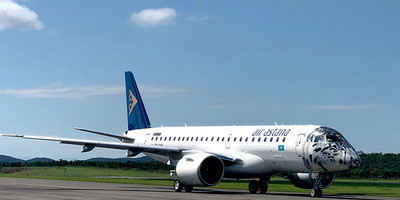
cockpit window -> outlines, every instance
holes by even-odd
[[[333,129],[326,127],[318,127],[320,128],[316,128],[312,135],[311,133],[307,139],[307,141],[312,141],[317,142],[322,141],[334,143],[334,142],[338,142],[347,143],[347,140],[337,131]],[[322,138],[318,138],[318,135],[322,136],[320,137]]]
[[[337,136],[333,135],[326,135],[326,141],[329,142],[341,142],[341,141]]]
[[[323,140],[323,136],[321,135],[317,136],[316,136],[314,140],[314,142],[322,142]]]

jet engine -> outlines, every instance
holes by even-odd
[[[214,155],[205,153],[196,153],[187,155],[180,159],[176,166],[176,173],[180,181],[184,184],[190,186],[212,186],[218,184],[222,179],[224,175],[225,169],[224,164],[221,159]]]
[[[288,177],[291,183],[295,186],[299,188],[308,189],[317,188],[324,189],[330,186],[333,182],[335,177],[335,173],[320,173],[322,174],[316,173],[290,173]],[[318,181],[319,181],[319,185],[316,185]]]

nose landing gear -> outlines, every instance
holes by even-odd
[[[315,176],[314,177],[314,188],[311,189],[310,196],[313,197],[322,197],[323,192],[322,191],[321,187],[325,188],[331,184],[333,181],[334,175],[326,174],[312,174],[311,177]],[[327,186],[326,183],[324,185],[324,181],[325,181],[328,180],[328,182],[330,182]],[[330,177],[332,177],[331,181],[330,178]],[[325,185],[325,187],[323,186]]]
[[[322,189],[318,188],[312,188],[310,194],[311,197],[322,197]]]

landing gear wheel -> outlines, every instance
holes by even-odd
[[[185,186],[185,192],[192,192],[193,188],[193,186]]]
[[[322,195],[322,189],[318,188],[312,188],[311,193],[310,192],[311,197],[321,197]]]
[[[178,180],[177,178],[174,182],[174,190],[177,192],[181,192],[183,188],[183,183]]]
[[[249,192],[252,194],[258,193],[257,192],[259,188],[259,182],[254,180],[253,180],[249,182],[249,186],[248,189],[249,187]]]
[[[259,183],[259,193],[262,194],[266,194],[266,193],[268,190],[268,182],[266,178],[260,178]]]

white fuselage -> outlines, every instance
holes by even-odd
[[[129,131],[124,135],[135,139],[135,144],[180,148],[184,151],[200,151],[229,157],[234,159],[237,164],[226,167],[226,177],[250,177],[262,174],[265,175],[271,175],[280,172],[308,172],[310,171],[304,164],[303,158],[304,146],[307,136],[314,130],[320,126],[313,125],[293,125],[289,126],[279,125],[273,126],[227,126],[205,127],[167,127],[153,128]],[[157,160],[166,163],[170,161],[170,157],[156,154],[144,153]],[[301,139],[298,138],[301,134]]]

